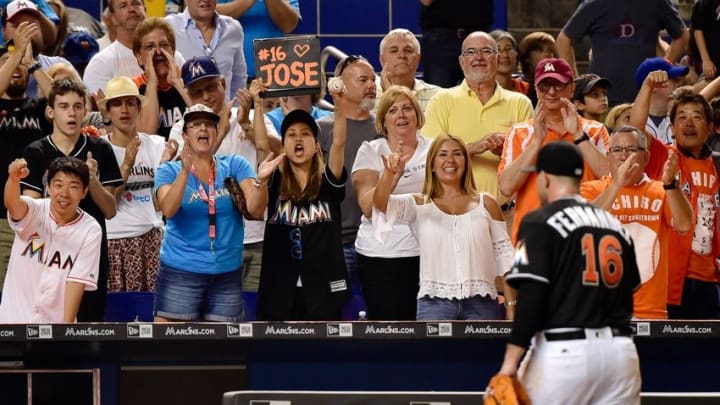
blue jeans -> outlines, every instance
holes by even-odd
[[[422,60],[424,69],[423,74],[423,80],[441,87],[448,88],[455,86],[463,79],[463,73],[459,65],[458,58],[461,52],[463,39],[458,37],[457,33],[442,29],[432,29],[427,31],[423,31],[422,50]]]
[[[242,272],[238,270],[219,274],[201,274],[175,269],[161,264],[157,277],[153,314],[157,316],[173,320],[194,321],[202,320],[224,322],[237,322],[244,319],[244,304],[242,296]]]
[[[496,300],[486,296],[475,296],[461,300],[455,299],[431,298],[426,296],[418,299],[417,306],[417,320],[492,320],[501,319],[500,316],[499,306]]]

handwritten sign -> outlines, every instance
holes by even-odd
[[[318,37],[306,36],[260,39],[254,40],[255,64],[256,68],[255,77],[261,79],[268,90],[264,97],[272,97],[319,93],[321,86],[320,51],[320,43]]]

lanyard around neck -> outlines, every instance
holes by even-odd
[[[211,164],[211,169],[208,178],[208,192],[206,193],[198,174],[197,170],[194,164],[191,167],[191,172],[195,177],[198,184],[198,193],[202,201],[208,202],[208,215],[209,223],[208,236],[209,234],[211,252],[214,254],[214,243],[216,236],[216,222],[215,193],[215,175],[216,165],[214,157]]]

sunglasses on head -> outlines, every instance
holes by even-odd
[[[340,62],[341,67],[340,68],[336,76],[340,76],[347,67],[348,66],[356,62],[361,61],[366,61],[368,60],[364,57],[360,55],[350,55]]]

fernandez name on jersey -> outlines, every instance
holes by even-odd
[[[575,205],[566,207],[551,215],[545,222],[556,230],[564,239],[573,231],[581,227],[595,227],[615,231],[622,235],[625,240],[628,244],[632,243],[630,234],[614,216],[608,212],[596,207],[589,205]]]
[[[521,223],[513,268],[507,278],[508,283],[517,289],[522,282],[538,282],[547,286],[547,305],[542,316],[540,330],[563,327],[599,328],[607,326],[628,329],[633,307],[632,292],[641,284],[631,236],[618,220],[609,213],[586,202],[577,196],[556,200],[527,215]]]

